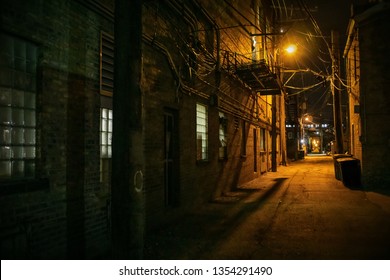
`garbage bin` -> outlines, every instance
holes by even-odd
[[[340,166],[337,161],[337,159],[342,158],[352,158],[352,155],[348,154],[335,154],[333,155],[334,163],[334,167],[335,177],[337,180],[341,180],[342,177],[341,176]]]
[[[302,148],[302,150],[298,150],[298,159],[304,159],[305,157],[305,152]]]
[[[339,167],[341,177],[340,179],[346,187],[360,187],[361,185],[361,173],[360,160],[352,157],[342,157],[344,158],[339,158],[337,159],[337,163]]]

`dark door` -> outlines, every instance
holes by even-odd
[[[178,134],[177,115],[176,111],[166,109],[164,115],[164,176],[165,206],[179,206],[179,193],[180,189],[179,184],[179,147]]]

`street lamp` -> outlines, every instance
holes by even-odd
[[[297,46],[295,44],[292,44],[288,45],[285,49],[285,51],[289,54],[295,53],[297,49]]]
[[[283,58],[283,57],[279,48],[275,48],[275,64],[278,64],[278,59],[280,65],[275,69],[278,73],[281,90],[280,107],[279,109],[283,117],[280,122],[280,141],[282,153],[282,164],[285,165],[287,164],[287,156],[286,152],[287,148],[286,145],[285,110],[285,92],[283,86],[283,66],[280,62]],[[276,97],[274,94],[272,97],[272,128],[271,147],[272,151],[271,158],[272,171],[275,172],[277,171],[277,156],[276,152],[277,146],[277,139],[276,126],[277,114]],[[284,53],[293,54],[297,49],[297,45],[291,44],[284,48]]]

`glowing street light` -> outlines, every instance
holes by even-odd
[[[291,44],[285,49],[287,53],[291,54],[295,52],[297,50],[297,46],[295,44]]]

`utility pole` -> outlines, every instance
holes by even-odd
[[[271,162],[272,172],[276,172],[277,170],[277,134],[276,130],[277,128],[276,124],[277,118],[277,110],[276,99],[276,95],[272,95],[272,126],[271,145],[272,150],[271,155]]]
[[[112,209],[111,213],[112,225],[112,259],[142,259],[143,255],[144,217],[143,179],[144,169],[144,157],[143,138],[144,123],[142,95],[141,87],[142,43],[142,0],[115,0],[115,38],[114,81],[113,106],[112,177]]]
[[[285,98],[286,94],[284,89],[282,88],[280,100],[280,144],[282,156],[282,165],[286,166],[287,164],[287,156],[286,137],[286,103]],[[283,85],[283,80],[282,82],[282,87]]]
[[[334,150],[336,154],[340,154],[344,153],[343,144],[342,126],[341,107],[341,94],[340,90],[341,86],[340,79],[340,65],[339,32],[332,29],[331,34],[332,58],[332,75],[333,83],[332,87],[333,101],[333,115],[334,119],[335,141],[335,150]]]

